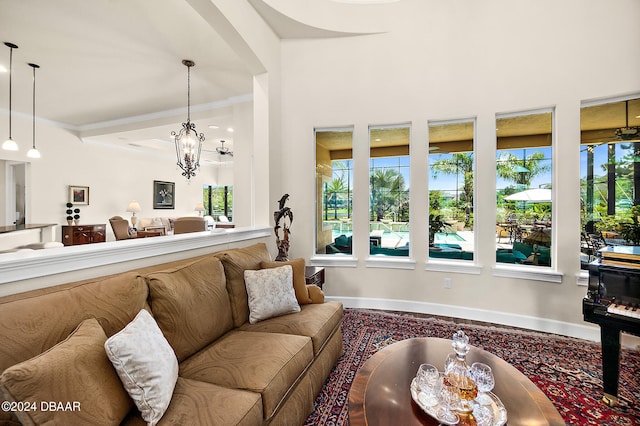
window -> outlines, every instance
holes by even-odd
[[[640,211],[640,196],[640,99],[636,98],[582,106],[581,111],[581,230],[581,264],[584,269],[588,268],[588,263],[595,260],[598,249],[610,244],[639,244],[640,230],[637,217]]]
[[[472,260],[474,247],[474,134],[475,120],[461,120],[445,122],[429,122],[429,258]]]
[[[405,125],[396,126],[371,127],[369,132],[370,138],[370,154],[369,187],[370,200],[369,211],[369,246],[371,255],[402,256],[409,256],[409,208],[410,160],[409,154],[410,128]]]
[[[221,216],[226,217],[230,222],[233,221],[233,186],[215,186],[205,185],[203,189],[203,205],[205,210],[205,214],[213,217],[217,221],[226,221],[221,219]]]
[[[552,111],[536,111],[536,112],[505,115],[497,117],[497,146],[496,169],[497,207],[496,230],[497,249],[496,258],[497,262],[551,267],[552,221],[552,141],[553,115]]]
[[[353,129],[315,129],[316,145],[316,254],[352,254],[352,222],[353,168],[352,149]]]

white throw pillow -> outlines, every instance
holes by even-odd
[[[285,266],[267,269],[255,270],[245,270],[244,273],[245,284],[248,297],[248,304],[250,312],[249,321],[252,324],[273,317],[290,313],[300,312],[300,307],[295,296],[293,285],[293,272],[290,264]]]
[[[143,419],[151,426],[155,425],[162,417],[170,403],[178,376],[178,363],[174,352],[159,328],[156,322],[149,312],[143,309],[136,316],[128,325],[105,342],[105,348],[107,355],[117,372],[125,388],[141,413]]]

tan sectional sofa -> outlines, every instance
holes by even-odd
[[[146,423],[137,407],[123,388],[104,352],[104,341],[126,327],[143,308],[149,311],[175,354],[178,364],[178,376],[169,406],[158,424],[179,425],[294,425],[303,423],[312,410],[315,398],[342,351],[341,325],[343,309],[339,302],[324,302],[322,291],[314,286],[304,286],[304,260],[290,261],[300,311],[252,323],[248,321],[251,311],[243,271],[279,266],[272,264],[266,246],[261,243],[244,248],[232,249],[101,278],[82,281],[0,298],[0,389],[3,405],[8,400],[19,413],[0,410],[0,424],[111,424],[142,425]],[[154,352],[145,354],[153,359]]]

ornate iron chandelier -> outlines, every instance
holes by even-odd
[[[182,123],[182,127],[179,133],[173,132],[171,134],[175,141],[177,160],[177,165],[183,170],[182,175],[189,179],[196,174],[199,165],[202,143],[206,139],[203,133],[197,133],[195,124],[190,121],[190,68],[196,64],[192,61],[186,59],[181,62],[187,67],[188,75],[188,93],[187,116],[187,121]]]

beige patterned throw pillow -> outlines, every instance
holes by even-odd
[[[115,368],[125,388],[141,413],[143,419],[151,426],[155,425],[162,417],[170,403],[178,376],[178,364],[175,353],[163,335],[156,322],[149,312],[143,309],[136,316],[132,321],[119,332],[107,339],[104,346],[108,357]]]
[[[291,265],[286,265],[281,267],[258,270],[244,270],[244,277],[248,298],[249,312],[249,322],[253,324],[269,318],[290,313],[300,312],[300,307],[296,298],[293,286],[293,273]]]

